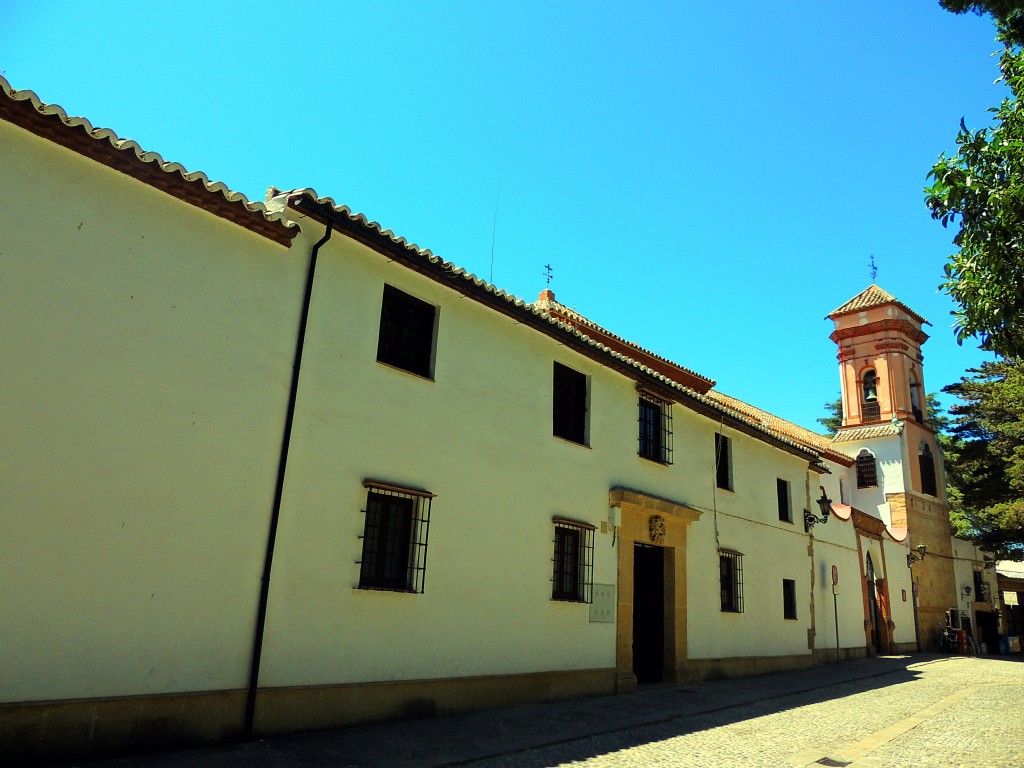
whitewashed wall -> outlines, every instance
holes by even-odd
[[[287,249],[9,124],[0,121],[0,157],[4,196],[0,211],[0,323],[3,458],[0,462],[0,501],[4,532],[0,543],[0,701],[12,701],[236,688],[245,684],[301,291],[302,264]]]

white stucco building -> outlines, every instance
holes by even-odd
[[[834,313],[841,354],[859,365],[843,375],[847,422],[833,441],[716,391],[713,381],[620,338],[560,304],[550,290],[526,304],[311,190],[272,191],[259,204],[0,81],[0,165],[5,170],[0,221],[0,387],[5,401],[0,491],[6,526],[0,576],[0,751],[26,761],[121,752],[554,698],[631,691],[639,684],[752,673],[916,647],[914,589],[930,611],[949,602],[940,563],[944,488],[909,459],[935,438],[911,405],[921,368],[895,360],[895,347],[870,360],[860,354],[879,313],[900,312],[884,330],[919,356],[921,319],[875,285]],[[857,397],[866,364],[895,379],[879,414],[865,415]],[[929,556],[907,567],[918,518]]]

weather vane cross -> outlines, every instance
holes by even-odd
[[[873,254],[870,257],[870,262],[871,280],[873,284],[876,280],[877,274],[877,268],[875,262]]]
[[[545,271],[546,283],[549,288],[553,275],[553,268],[550,264],[546,264],[544,268]]]

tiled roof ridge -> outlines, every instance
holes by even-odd
[[[896,297],[875,283],[873,283],[865,289],[838,307],[827,315],[828,319],[847,314],[868,309],[890,303],[897,305],[924,324],[930,324],[922,316]]]
[[[769,429],[797,441],[834,460],[844,464],[852,464],[853,458],[833,445],[830,437],[821,435],[730,395],[717,390],[713,390],[707,394],[716,398],[725,406],[759,420]]]
[[[220,195],[225,202],[239,206],[254,216],[258,216],[269,222],[273,222],[289,230],[298,231],[298,225],[280,214],[269,210],[262,202],[249,200],[245,194],[231,189],[223,182],[211,180],[203,171],[190,171],[179,163],[166,160],[156,152],[146,150],[133,140],[121,137],[111,129],[94,126],[87,118],[80,116],[71,116],[59,105],[42,101],[33,90],[13,88],[7,79],[0,74],[0,91],[11,102],[28,102],[36,113],[60,122],[69,129],[81,128],[85,135],[100,143],[105,142],[115,150],[130,154],[139,162],[156,168],[170,175],[176,175],[186,182],[192,184],[200,184],[208,193]]]
[[[545,299],[534,302],[533,305],[545,310],[548,305],[554,305],[558,307],[559,311],[563,311],[567,314],[572,316],[573,320],[592,328],[646,355],[677,368],[698,379],[708,382],[713,386],[715,381],[697,372],[649,350],[634,342],[624,338],[616,334],[556,300]]]
[[[361,214],[327,196],[322,196],[309,187],[277,192],[267,203],[270,210],[283,210],[287,205],[304,198],[315,204],[328,206],[354,223],[369,229],[374,233],[426,260],[434,266],[468,282],[515,307],[517,311],[528,312],[571,334],[586,344],[658,381],[667,387],[719,413],[733,417],[766,436],[817,459],[820,453],[811,447],[767,428],[758,420],[721,404],[717,401],[662,374],[582,333],[579,329],[554,317],[530,303],[485,281],[468,271],[440,258],[431,251],[412,243]]]

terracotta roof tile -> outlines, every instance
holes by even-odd
[[[664,374],[672,378],[672,368],[683,379],[691,379],[683,382],[705,393],[716,384],[713,380],[650,351],[633,342],[617,335],[556,300],[554,293],[546,289],[532,306],[546,313],[561,316],[574,326],[592,330],[595,333],[621,345],[642,358],[647,358]]]
[[[866,289],[827,315],[829,319],[842,315],[862,311],[887,304],[895,304],[923,323],[928,323],[925,319],[905,304],[877,285],[873,284]]]
[[[899,435],[902,430],[902,425],[895,425],[890,423],[862,427],[856,427],[840,429],[832,439],[833,443],[838,443],[859,441],[883,437],[887,437]]]
[[[211,180],[202,172],[188,170],[180,164],[166,161],[157,153],[144,151],[135,141],[121,138],[110,129],[94,127],[85,117],[70,117],[59,105],[43,103],[33,91],[15,89],[0,75],[0,118],[106,165],[172,195],[285,245],[289,244],[299,230],[298,226],[277,213],[272,213],[260,202],[251,202],[244,194],[232,190],[221,182]]]
[[[846,466],[852,466],[854,459],[835,446],[830,438],[816,433],[738,399],[714,390],[707,394],[728,407],[758,420],[765,428],[808,446],[823,456]]]

